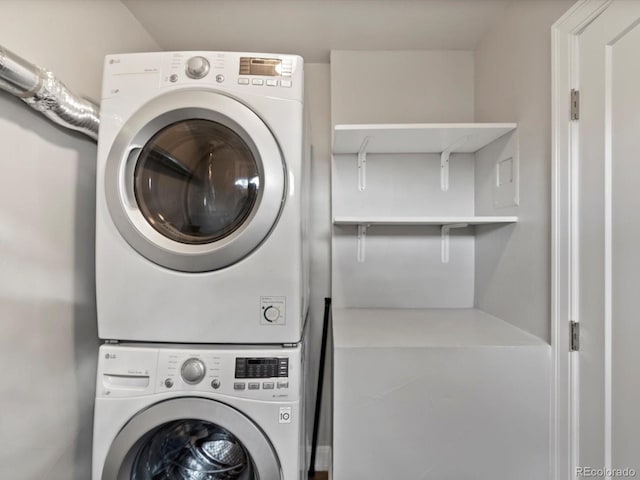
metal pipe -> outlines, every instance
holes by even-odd
[[[99,125],[99,107],[88,100],[77,97],[61,82],[50,72],[27,61],[0,45],[0,88],[20,98],[34,109],[42,113],[52,121],[66,128],[78,131],[97,141]]]

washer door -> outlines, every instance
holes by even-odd
[[[270,130],[253,111],[238,101],[219,93],[203,91],[180,91],[159,97],[144,105],[121,129],[108,155],[105,173],[106,200],[114,223],[129,245],[146,258],[164,267],[187,272],[202,272],[224,268],[237,262],[258,248],[277,222],[284,200],[286,176],[284,163],[280,149]]]
[[[262,431],[250,420],[235,409],[215,401],[199,398],[179,398],[158,403],[139,413],[116,436],[107,455],[101,480],[282,480],[281,470],[275,451]]]

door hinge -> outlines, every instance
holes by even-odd
[[[571,120],[579,120],[580,100],[580,94],[579,90],[572,89],[570,97],[570,114]]]
[[[571,321],[570,324],[570,351],[579,351],[580,347],[580,326],[579,322]]]

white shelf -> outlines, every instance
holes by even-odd
[[[467,123],[463,124],[388,124],[336,125],[334,131],[333,154],[357,154],[362,151],[364,144],[367,153],[441,153],[447,151],[451,153],[470,153],[475,152],[505,134],[515,129],[517,125],[513,123]]]
[[[447,192],[449,188],[449,159],[451,153],[470,153],[475,152],[517,127],[515,123],[471,123],[467,124],[388,124],[336,125],[334,129],[333,154],[358,154],[358,190],[363,191],[366,187],[366,163],[368,154],[436,153],[441,155],[441,189]]]
[[[514,223],[518,221],[518,216],[458,216],[436,217],[387,217],[365,216],[351,216],[349,217],[335,217],[333,221],[334,225],[367,225],[371,226],[375,225],[420,226],[439,226],[459,224],[476,225],[504,223]]]
[[[501,346],[548,346],[544,341],[533,335],[481,310],[473,308],[463,309],[402,309],[380,308],[337,308],[332,311],[335,348],[395,348]]]
[[[475,225],[498,224],[514,223],[518,221],[518,216],[459,216],[437,217],[387,217],[365,216],[357,216],[355,217],[335,217],[333,221],[334,225],[352,225],[358,227],[357,238],[357,261],[362,264],[365,260],[365,244],[367,233],[367,229],[372,226],[441,226],[441,261],[448,264],[450,257],[450,230]]]

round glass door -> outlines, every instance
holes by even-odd
[[[241,260],[259,247],[276,225],[285,200],[286,182],[286,169],[280,148],[270,130],[258,115],[241,102],[216,92],[186,90],[168,93],[152,100],[133,114],[116,135],[108,155],[104,172],[105,196],[111,219],[126,242],[141,255],[161,266],[184,272],[205,272],[227,267]]]
[[[102,480],[282,480],[281,468],[273,448],[263,432],[247,417],[231,407],[216,401],[193,397],[183,397],[158,403],[143,410],[126,423],[114,440],[106,457],[101,476]]]
[[[132,465],[131,480],[247,480],[256,478],[251,455],[237,438],[227,430],[210,422],[198,420],[180,420],[167,423],[151,433],[143,443]]]
[[[134,174],[134,187],[135,197],[142,214],[153,228],[168,239],[187,244],[200,244],[218,241],[236,231],[247,219],[257,201],[260,185],[258,166],[251,150],[241,137],[228,127],[209,120],[189,119],[174,123],[164,128],[151,138],[139,155]]]

